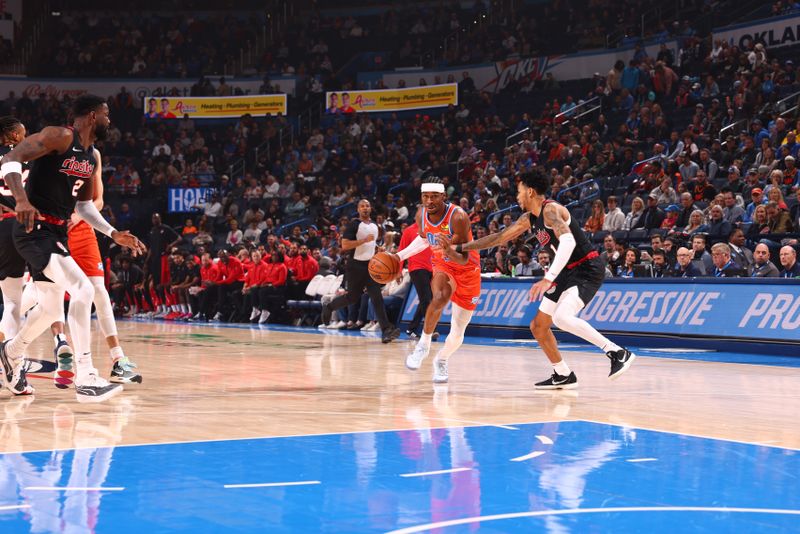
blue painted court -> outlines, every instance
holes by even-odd
[[[0,456],[0,532],[387,532],[401,529],[405,532],[612,532],[800,532],[800,454],[793,450],[576,421],[568,422],[337,434],[10,454]]]

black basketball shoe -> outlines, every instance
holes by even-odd
[[[321,324],[326,325],[330,324],[331,319],[332,315],[332,311],[329,304],[323,304],[321,312]]]
[[[635,354],[626,349],[623,348],[616,351],[610,351],[606,353],[607,357],[611,360],[609,378],[612,379],[616,379],[626,371],[627,371],[630,366],[636,357]]]
[[[382,343],[386,344],[391,342],[399,337],[401,333],[399,329],[391,325],[387,330],[383,332],[382,339]]]
[[[562,376],[555,372],[553,372],[552,376],[545,381],[539,382],[534,385],[535,389],[545,390],[566,389],[574,389],[578,387],[577,378],[574,372],[572,372],[567,376]]]

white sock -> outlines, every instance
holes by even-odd
[[[602,347],[603,352],[615,352],[622,349],[621,348],[621,347],[610,341]]]
[[[110,349],[110,354],[112,361],[116,361],[120,359],[125,357],[123,350],[121,346],[117,346]]]
[[[54,338],[54,345],[57,347],[61,341],[62,342],[66,343],[67,341],[66,336],[63,334],[57,334]]]
[[[572,373],[570,369],[563,359],[558,363],[553,365],[554,370],[558,375],[563,376],[568,376]]]
[[[423,332],[420,337],[419,344],[427,346],[430,346],[432,338],[432,334],[430,334]]]
[[[188,306],[185,304],[181,304],[180,307],[180,311],[185,314],[186,313],[188,312]]]

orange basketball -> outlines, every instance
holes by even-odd
[[[402,272],[402,264],[397,255],[384,252],[379,252],[373,256],[369,263],[368,267],[369,273],[373,280],[380,284],[386,284],[398,278]]]

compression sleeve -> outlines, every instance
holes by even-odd
[[[423,251],[429,247],[429,242],[425,239],[418,235],[417,235],[415,239],[405,248],[399,251],[397,254],[401,261],[403,261]]]
[[[105,220],[97,209],[92,200],[86,200],[84,201],[78,201],[76,204],[75,211],[81,218],[96,230],[110,237],[111,235],[116,229]]]
[[[559,241],[555,256],[551,265],[544,277],[552,283],[567,264],[568,260],[576,246],[576,242],[574,236],[569,232],[558,237]]]

